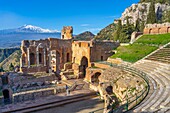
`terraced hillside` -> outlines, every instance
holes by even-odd
[[[19,66],[20,61],[19,61],[21,53],[21,51],[19,50],[17,50],[13,53],[7,58],[2,62],[0,63],[0,67],[4,67],[2,68],[6,71],[9,70],[9,66],[11,63],[15,66]]]
[[[125,61],[131,62],[135,62],[139,60],[148,55],[157,49],[166,44],[169,42],[170,42],[170,34],[162,34],[158,35],[145,35],[143,36],[134,43],[127,46],[121,46],[116,49],[117,53],[114,55],[110,57],[112,58],[120,58]]]

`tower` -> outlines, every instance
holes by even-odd
[[[73,27],[71,26],[64,26],[61,33],[61,39],[72,39],[73,35],[72,36],[73,32]]]

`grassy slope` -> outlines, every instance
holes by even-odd
[[[170,34],[163,34],[159,35],[145,35],[143,36],[139,39],[133,44],[128,46],[121,46],[117,48],[117,50],[118,52],[110,58],[120,58],[124,60],[125,61],[131,62],[135,62],[141,59],[155,50],[159,48],[158,47],[163,45],[169,42],[170,42]]]

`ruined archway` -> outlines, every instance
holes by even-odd
[[[71,54],[67,53],[67,62],[70,62],[70,55]]]
[[[30,53],[30,65],[35,65],[35,54],[34,53]]]
[[[39,63],[42,64],[42,55],[43,54],[39,53]]]
[[[83,56],[81,60],[80,71],[80,73],[81,71],[84,78],[86,74],[86,69],[88,66],[88,61],[87,57]]]
[[[152,34],[152,29],[150,29],[149,32],[149,34]]]
[[[91,78],[91,82],[94,84],[98,85],[99,83],[99,76],[102,74],[99,72],[95,73]]]
[[[158,29],[158,34],[161,34],[161,28]]]
[[[4,104],[5,102],[5,104],[10,102],[10,98],[9,91],[10,90],[7,89],[3,90]]]
[[[110,95],[113,94],[113,87],[111,86],[107,86],[106,88],[106,92]]]
[[[167,28],[167,33],[170,33],[170,27]]]

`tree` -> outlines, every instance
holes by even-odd
[[[116,42],[119,38],[121,32],[122,26],[121,20],[118,20],[117,29],[115,33],[114,34],[114,39]]]
[[[137,19],[135,25],[135,31],[139,32],[140,30],[140,23],[139,19]]]
[[[140,30],[142,33],[145,27],[144,21],[142,21],[140,25],[139,31]]]
[[[9,67],[9,71],[14,71],[14,65],[11,63]]]
[[[152,0],[150,5],[149,12],[147,16],[147,24],[153,24],[157,22],[157,19],[155,11],[155,2]]]
[[[170,10],[168,11],[167,11],[164,13],[162,18],[163,22],[170,22],[170,17],[169,19],[170,15]]]
[[[3,67],[0,67],[0,72],[4,72],[4,71]]]

